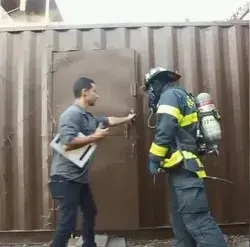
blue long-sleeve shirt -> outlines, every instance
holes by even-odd
[[[76,105],[72,105],[65,110],[60,116],[59,121],[59,129],[58,129],[60,136],[60,140],[63,145],[70,143],[78,134],[80,132],[87,136],[93,134],[100,123],[103,123],[104,125],[108,125],[108,118],[100,116],[94,116],[90,113],[85,111],[82,107]],[[50,175],[60,175],[68,179],[73,180],[77,182],[84,183],[88,183],[89,175],[89,168],[92,163],[91,159],[86,166],[82,169],[78,167],[73,163],[62,155],[54,151]]]

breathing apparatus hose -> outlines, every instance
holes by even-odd
[[[150,111],[148,119],[148,127],[152,129],[156,128],[156,125],[152,126],[150,122],[151,122],[152,117],[154,113],[153,109],[151,107],[150,110],[148,111]]]

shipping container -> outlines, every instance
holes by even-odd
[[[126,125],[114,128],[106,140],[100,145],[91,175],[94,195],[98,205],[97,230],[135,230],[148,227],[152,228],[169,226],[167,180],[165,176],[158,176],[155,185],[148,171],[148,150],[154,135],[154,129],[148,127],[147,96],[139,91],[145,74],[151,67],[158,66],[178,70],[182,77],[179,82],[194,94],[203,91],[210,92],[220,112],[223,137],[220,156],[205,159],[206,168],[209,175],[229,179],[233,185],[217,181],[207,181],[209,201],[212,213],[220,224],[229,225],[247,225],[249,220],[249,21],[236,22],[147,24],[69,26],[58,25],[0,28],[0,96],[2,100],[0,107],[0,179],[1,196],[0,213],[0,231],[5,232],[16,230],[31,233],[35,230],[55,230],[57,215],[57,204],[51,200],[48,188],[49,173],[52,151],[48,144],[57,131],[57,122],[59,114],[73,102],[72,84],[80,76],[88,76],[94,79],[98,85],[100,98],[93,112],[99,115],[108,115],[125,116],[131,108],[136,110],[138,116],[135,125]]]

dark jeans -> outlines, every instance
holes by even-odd
[[[211,215],[209,209],[203,180],[199,178],[193,173],[184,169],[180,168],[169,173],[169,184],[171,200],[171,220],[176,242],[176,247],[226,247],[228,246],[225,241],[222,232]]]
[[[84,242],[82,246],[87,247],[96,247],[95,238],[94,228],[95,224],[95,217],[97,212],[95,202],[94,202],[89,184],[83,184],[67,180],[62,177],[58,176],[54,176],[50,185],[51,192],[54,199],[58,200],[59,206],[59,226],[55,234],[54,238],[52,242],[51,247],[66,247],[69,239],[71,235],[75,231],[77,211],[79,205],[84,217],[83,226],[83,242]]]

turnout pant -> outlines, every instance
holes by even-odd
[[[169,172],[169,185],[171,201],[170,202],[171,221],[175,237],[176,247],[226,247],[228,246],[220,229],[211,215],[208,204],[203,179],[198,178],[196,174],[182,168],[178,168]]]
[[[95,238],[94,228],[95,224],[95,217],[97,212],[95,202],[94,202],[89,184],[84,184],[66,180],[66,179],[59,176],[54,176],[50,185],[51,192],[53,198],[58,200],[59,208],[59,224],[54,237],[52,241],[51,247],[66,247],[69,239],[75,230],[78,206],[80,206],[81,211],[84,217],[83,224],[83,234],[82,232],[83,240],[83,247],[96,247]]]

